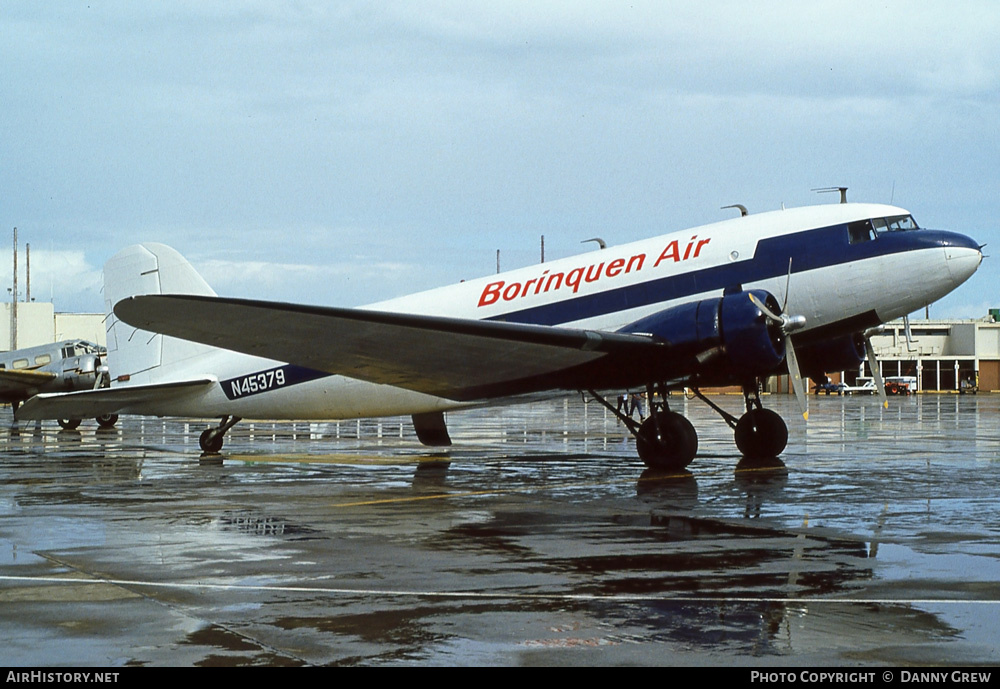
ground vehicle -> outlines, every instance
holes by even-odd
[[[846,395],[855,394],[877,394],[878,390],[872,377],[858,377],[854,385],[847,385],[842,388],[842,393]]]
[[[886,394],[891,395],[911,395],[916,389],[917,385],[915,376],[890,376],[885,378],[885,382]]]
[[[839,382],[828,381],[821,384],[817,384],[814,388],[813,392],[817,395],[821,393],[828,395],[833,394],[842,395],[846,384]]]

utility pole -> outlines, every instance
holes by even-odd
[[[17,228],[14,226],[13,235],[13,280],[11,322],[11,351],[17,349],[17,294],[18,290],[17,283]]]

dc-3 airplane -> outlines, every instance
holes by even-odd
[[[698,434],[685,417],[669,409],[666,392],[689,386],[735,429],[735,443],[746,457],[776,457],[787,444],[787,426],[778,414],[761,406],[759,379],[787,369],[805,416],[807,403],[801,378],[857,366],[871,350],[868,329],[915,311],[952,291],[976,271],[982,259],[981,245],[961,234],[919,229],[907,210],[887,205],[841,203],[751,214],[667,235],[558,260],[353,309],[220,298],[176,251],[157,243],[132,246],[115,255],[104,267],[111,387],[63,394],[39,394],[20,407],[17,419],[74,418],[112,413],[222,418],[200,436],[203,450],[217,453],[229,428],[241,419],[336,419],[411,414],[419,440],[429,445],[450,444],[443,412],[464,407],[507,403],[538,393],[586,390],[615,413],[600,391],[643,388],[664,400],[641,425],[622,417],[636,438],[638,454],[649,467],[672,470],[687,466],[697,454]],[[747,412],[737,419],[700,394],[700,387],[742,384]]]
[[[108,384],[108,368],[104,363],[106,348],[84,340],[65,340],[57,342],[9,351],[0,354],[0,402],[11,404],[15,411],[22,402],[41,392],[89,390]],[[116,423],[118,416],[106,415],[96,419],[101,428],[110,428]],[[59,420],[64,428],[77,428],[81,419]]]

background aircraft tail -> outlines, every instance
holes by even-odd
[[[117,319],[113,312],[114,304],[127,297],[150,294],[190,294],[212,296],[217,295],[182,255],[164,244],[145,243],[127,247],[108,260],[104,268],[104,291],[107,332],[108,363],[112,386],[160,383],[186,379],[211,370],[197,361],[215,351],[212,347],[137,329]]]

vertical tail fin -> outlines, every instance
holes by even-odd
[[[163,382],[190,376],[198,368],[196,360],[216,350],[211,347],[136,329],[120,321],[114,316],[113,307],[120,300],[130,296],[150,294],[191,294],[215,296],[215,292],[183,257],[175,250],[163,244],[147,243],[127,247],[108,260],[104,268],[104,290],[109,370],[113,386]]]

